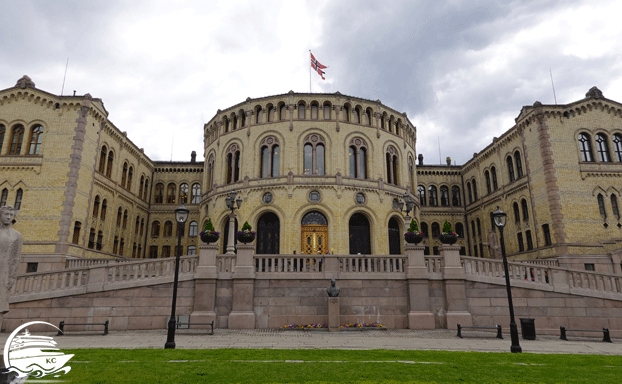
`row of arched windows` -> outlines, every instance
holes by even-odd
[[[17,124],[12,127],[8,143],[8,150],[1,154],[16,155],[23,154],[22,151],[23,142],[26,130],[22,124]],[[30,135],[28,143],[29,143],[26,154],[31,155],[40,155],[44,129],[41,125],[37,124],[29,128]],[[0,151],[3,147],[5,138],[7,135],[7,130],[4,125],[0,124]]]
[[[513,154],[508,154],[506,158],[506,163],[509,182],[511,183],[524,176],[521,155],[517,149]],[[497,174],[497,170],[495,166],[491,166],[490,168],[484,171],[484,176],[486,184],[486,190],[489,195],[499,189],[499,184]],[[466,182],[466,190],[468,202],[470,204],[478,200],[478,196],[477,183],[474,176],[473,178]]]
[[[173,237],[173,221],[166,221],[162,227],[160,221],[156,220],[152,222],[151,231],[151,237],[156,238],[160,237],[160,233],[162,228],[162,237]],[[196,237],[198,233],[198,223],[195,221],[191,221],[189,224],[188,236],[192,237]],[[186,234],[182,233],[182,237]]]
[[[198,204],[200,201],[201,188],[199,183],[193,183],[191,191],[189,188],[189,184],[185,183],[180,184],[178,191],[175,183],[169,183],[166,187],[166,196],[165,193],[165,187],[164,183],[157,183],[155,187],[154,196],[154,204],[176,204],[177,198],[177,191],[179,197],[178,204]]]
[[[613,162],[610,149],[613,148],[614,157],[616,162],[622,162],[622,135],[617,133],[612,136],[612,140],[610,142],[607,135],[603,133],[599,133],[595,135],[595,146],[597,157],[599,162]],[[578,135],[579,148],[582,162],[591,162],[595,161],[595,157],[593,155],[593,146],[591,138],[588,133],[583,132]]]
[[[20,210],[22,202],[23,196],[23,189],[19,188],[16,192],[15,200],[13,206],[14,210]],[[0,207],[7,205],[8,195],[9,192],[7,188],[4,188],[1,193],[0,196]]]
[[[98,167],[98,172],[109,178],[111,177],[114,163],[114,155],[113,151],[108,149],[105,145],[103,145],[100,152],[100,157]],[[132,186],[134,172],[134,168],[125,161],[122,166],[121,187],[130,191]],[[141,175],[138,196],[141,200],[147,201],[148,195],[149,178],[147,178],[143,175]]]
[[[607,210],[605,207],[605,197],[600,192],[597,196],[597,200],[600,214],[605,221],[607,218]],[[617,198],[615,194],[611,194],[610,198],[611,210],[616,220],[620,221],[620,216]]]
[[[420,204],[422,206],[430,205],[428,206],[461,206],[461,198],[460,187],[456,185],[451,187],[451,197],[450,194],[449,187],[444,185],[440,187],[440,205],[439,202],[439,197],[437,187],[433,185],[428,186],[426,195],[426,188],[422,185],[417,186]]]
[[[437,222],[432,222],[429,228],[427,222],[421,222],[420,229],[424,237],[429,237],[438,238],[441,234],[441,225]],[[463,238],[464,236],[464,226],[460,221],[452,225],[458,237]],[[431,232],[428,230],[431,229]]]

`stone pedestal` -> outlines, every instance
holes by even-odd
[[[216,255],[218,250],[218,246],[213,244],[203,244],[199,246],[199,261],[195,277],[195,290],[193,311],[190,315],[190,323],[210,323],[216,319],[215,307],[216,287],[217,272],[216,261]],[[208,326],[197,326],[192,328],[207,328]]]
[[[433,314],[430,310],[429,285],[429,277],[427,269],[425,265],[424,250],[424,246],[408,244],[405,247],[405,252],[408,259],[408,266],[406,271],[406,275],[408,280],[409,306],[408,321],[409,325],[409,329],[435,329],[435,319]]]
[[[465,326],[472,326],[472,317],[468,311],[467,307],[466,290],[463,268],[460,263],[459,246],[447,245],[441,245],[441,255],[444,260],[443,273],[443,277],[445,281],[445,288],[447,308],[446,319],[447,329],[456,329],[458,324]]]
[[[255,246],[254,244],[237,244],[237,250],[238,252],[236,265],[233,274],[233,286],[232,309],[228,319],[228,328],[233,329],[255,329],[254,298],[254,290],[255,268],[253,265],[253,261]]]
[[[340,330],[339,325],[340,314],[339,297],[328,297],[328,326],[330,332],[335,332]]]

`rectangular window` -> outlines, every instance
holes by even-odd
[[[158,246],[150,246],[149,249],[149,258],[157,258],[158,256]]]
[[[162,251],[162,257],[165,258],[170,257],[171,246],[163,246]]]
[[[28,263],[27,264],[27,273],[36,273],[38,269],[38,263],[36,262],[30,262]]]
[[[595,264],[591,263],[585,263],[584,266],[585,270],[588,271],[595,271]]]
[[[518,233],[517,236],[518,245],[519,249],[519,252],[523,252],[524,250],[523,236],[522,233]]]
[[[550,246],[552,244],[549,226],[548,224],[543,224],[542,227],[546,246]]]
[[[533,244],[532,240],[531,231],[527,230],[529,231],[526,231],[526,235],[527,247],[528,250],[533,250]]]

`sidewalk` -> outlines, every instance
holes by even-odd
[[[326,332],[322,331],[293,331],[277,329],[243,330],[216,329],[214,335],[209,335],[206,330],[177,330],[175,339],[176,349],[256,348],[279,349],[361,349],[431,350],[495,352],[509,352],[511,343],[509,334],[504,334],[504,339],[496,339],[493,332],[470,332],[462,339],[458,338],[454,330],[385,330]],[[152,330],[148,331],[112,331],[109,335],[103,336],[99,333],[68,332],[65,336],[57,336],[51,333],[41,333],[41,335],[53,336],[60,349],[91,348],[121,348],[125,349],[144,348],[163,348],[167,337],[167,330]],[[559,340],[558,336],[538,336],[536,340],[519,340],[523,353],[586,354],[622,355],[622,340],[614,339],[612,343],[603,342],[598,338],[572,338],[568,341]],[[9,334],[4,332],[0,336],[0,347],[4,347]]]

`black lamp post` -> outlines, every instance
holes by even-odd
[[[502,212],[498,206],[496,211],[493,214],[495,225],[499,228],[502,254],[504,267],[506,286],[509,307],[510,315],[510,320],[511,350],[512,353],[521,353],[522,349],[519,343],[519,339],[517,327],[515,320],[510,284],[508,266],[505,248],[503,230],[506,223],[507,215],[506,213]]]
[[[237,192],[233,189],[225,199],[227,209],[230,209],[231,211],[229,222],[229,232],[227,241],[226,254],[232,255],[235,254],[234,242],[235,236],[234,230],[235,224],[235,219],[234,212],[237,204],[237,209],[240,208],[243,201],[240,196],[237,196],[237,200],[236,198]]]
[[[174,342],[176,325],[176,303],[178,283],[179,268],[181,252],[181,238],[184,226],[189,214],[189,210],[182,206],[175,210],[175,218],[177,222],[178,236],[178,242],[175,263],[175,268],[171,314],[168,324],[168,333],[167,340],[165,344],[165,349],[175,349],[175,340]]]
[[[400,211],[405,212],[406,212],[406,216],[405,218],[407,221],[410,217],[409,216],[409,212],[413,209],[415,201],[411,198],[407,191],[405,192],[403,196],[403,200],[398,201],[398,207]],[[403,210],[405,204],[407,210]]]

